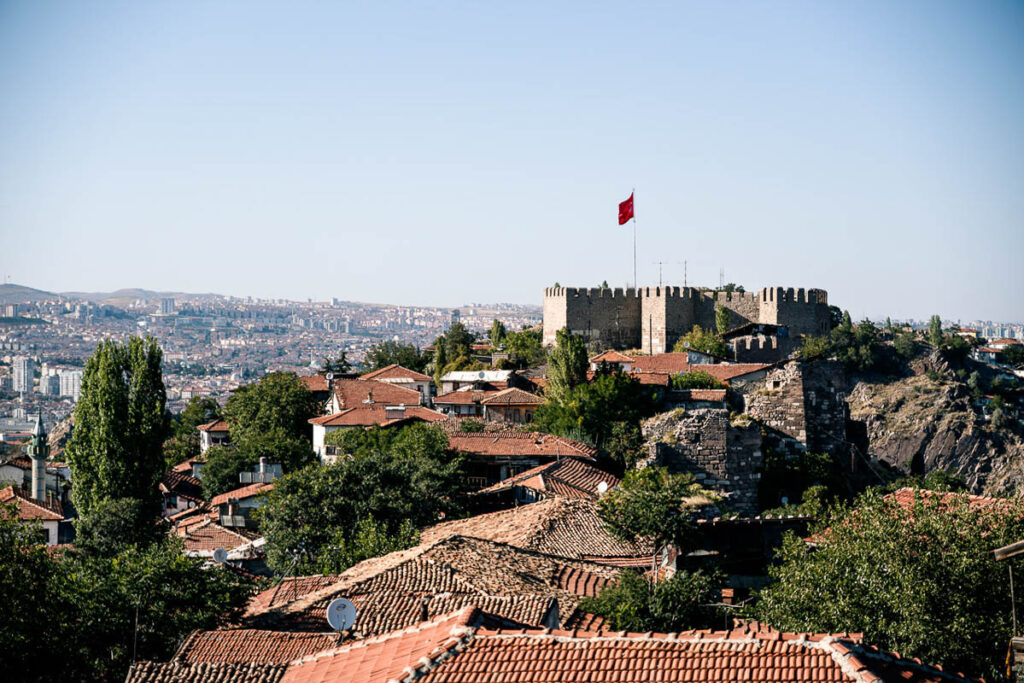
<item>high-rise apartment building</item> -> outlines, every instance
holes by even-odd
[[[70,397],[76,402],[78,401],[80,396],[83,371],[79,370],[67,370],[59,372],[60,395]]]
[[[13,359],[13,391],[21,393],[32,393],[34,390],[34,362],[30,357],[18,356]]]

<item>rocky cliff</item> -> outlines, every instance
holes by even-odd
[[[941,360],[933,356],[913,361],[911,376],[882,382],[863,379],[853,382],[847,399],[851,419],[865,423],[872,456],[909,474],[923,474],[935,469],[944,469],[962,476],[974,493],[1005,494],[1024,492],[1024,441],[1020,425],[1010,421],[1008,426],[994,428],[966,386]]]

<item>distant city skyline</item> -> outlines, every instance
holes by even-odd
[[[296,300],[327,299],[457,308],[471,301],[540,304],[544,286],[626,286],[632,278],[632,225],[617,226],[616,205],[636,189],[639,284],[657,285],[660,260],[665,284],[690,285],[716,286],[720,275],[751,290],[764,286],[819,287],[855,317],[1024,321],[1024,134],[1024,4],[947,2],[639,5],[575,4],[348,6],[299,3],[4,3],[0,7],[0,274],[9,282],[51,291],[107,291],[128,287]]]

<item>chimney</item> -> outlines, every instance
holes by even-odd
[[[371,389],[367,394],[367,399],[363,401],[367,404],[374,404],[373,393]]]
[[[260,481],[263,481],[263,478],[266,473],[267,467],[267,459],[265,456],[261,456],[259,460],[259,467]]]

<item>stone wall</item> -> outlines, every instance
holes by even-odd
[[[729,411],[724,408],[701,408],[692,410],[675,410],[650,418],[642,427],[648,450],[648,458],[641,466],[663,466],[675,473],[690,472],[704,487],[726,494],[727,506],[732,510],[745,515],[757,514],[758,486],[763,465],[760,428],[753,422],[730,423]]]
[[[808,363],[794,361],[770,371],[762,383],[733,387],[744,396],[745,412],[763,424],[778,442],[771,445],[788,449],[845,454],[847,450],[846,432],[847,412],[844,389],[845,383],[842,367],[837,361],[816,361]]]
[[[796,347],[791,337],[781,338],[765,335],[746,335],[741,337],[735,337],[729,341],[733,350],[733,361],[744,363],[773,363],[788,357]]]
[[[707,329],[716,329],[715,308],[720,305],[730,311],[729,329],[751,322],[788,326],[792,335],[811,334],[820,336],[828,333],[829,315],[826,292],[816,289],[764,288],[757,292],[708,292],[689,287],[646,287],[639,290],[629,289],[552,287],[544,290],[544,345],[554,345],[556,331],[565,327],[589,340],[610,348],[640,348],[651,353],[669,352],[679,338],[689,332],[695,324]]]

